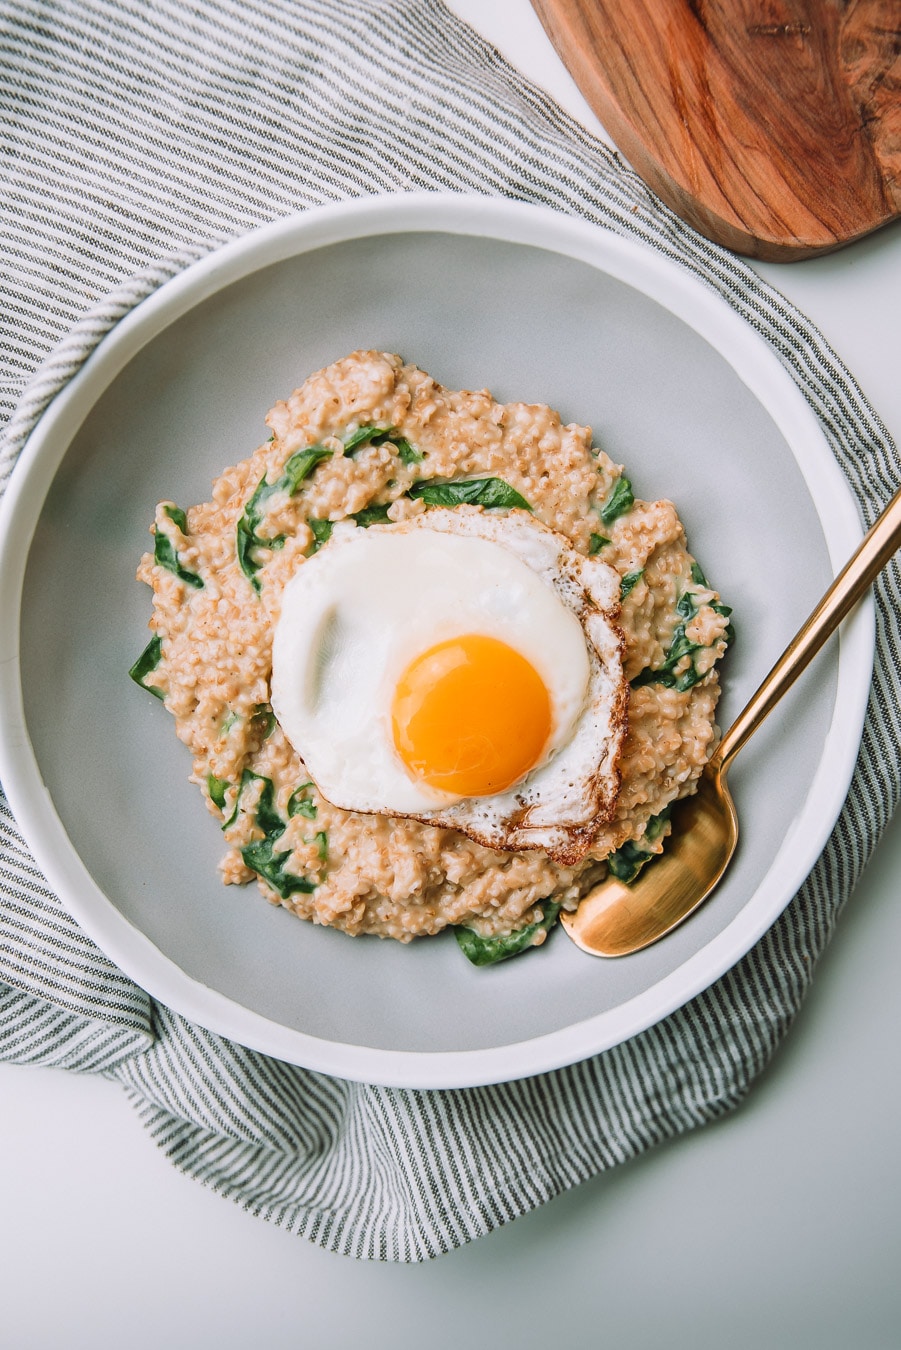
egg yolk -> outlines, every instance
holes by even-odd
[[[505,642],[483,635],[466,635],[437,644],[416,657],[404,671],[396,687],[392,708],[393,736],[398,753],[411,776],[431,786],[464,797],[478,797],[500,792],[515,784],[539,762],[550,738],[552,723],[551,699],[545,684],[531,663]]]

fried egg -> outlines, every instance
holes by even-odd
[[[410,521],[358,527],[349,522],[336,526],[328,543],[301,565],[285,588],[273,642],[272,705],[282,729],[325,799],[346,810],[408,817],[457,830],[495,850],[541,849],[566,864],[583,858],[599,825],[613,816],[627,700],[618,627],[619,578],[615,570],[574,550],[567,540],[523,511],[502,515],[471,506],[428,510]]]

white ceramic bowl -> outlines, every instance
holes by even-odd
[[[120,322],[48,410],[29,440],[0,510],[0,772],[16,816],[49,882],[100,948],[157,999],[209,1028],[285,1060],[349,1078],[418,1087],[473,1085],[538,1073],[605,1049],[654,1023],[714,981],[772,924],[813,865],[841,809],[858,747],[873,655],[873,609],[865,604],[741,757],[731,775],[744,833],[736,863],[712,900],[668,939],[617,963],[588,958],[557,931],[545,948],[488,970],[468,966],[450,934],[405,946],[316,928],[266,904],[255,889],[222,888],[215,870],[222,837],[187,778],[190,765],[166,711],[128,680],[127,670],[146,641],[150,593],[133,578],[159,498],[186,505],[207,499],[211,478],[260,443],[266,410],[316,369],[360,346],[400,352],[450,387],[489,387],[498,399],[548,402],[570,420],[593,425],[596,440],[629,471],[639,496],[673,498],[686,525],[690,546],[735,612],[738,640],[726,664],[721,720],[733,718],[861,536],[856,511],[816,420],[772,351],[719,297],[677,266],[636,243],[548,210],[500,200],[413,194],[315,209],[256,231],[182,272]]]

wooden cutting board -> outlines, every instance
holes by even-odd
[[[532,0],[550,38],[585,97],[631,165],[669,206],[706,236],[738,252],[768,260],[792,260],[834,250],[901,216],[901,0]]]

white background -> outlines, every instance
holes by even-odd
[[[584,1186],[466,1249],[418,1267],[354,1263],[274,1229],[180,1175],[153,1147],[118,1087],[95,1078],[0,1064],[0,1350],[74,1350],[287,1347],[456,1350],[457,1346],[543,1347],[728,1347],[732,1350],[892,1350],[901,1345],[901,1169],[898,1162],[901,905],[901,822],[895,821],[855,893],[790,1038],[735,1115]],[[897,225],[835,255],[798,264],[761,266],[760,271],[814,320],[849,366],[897,440],[901,435],[901,368],[897,323],[901,308],[901,231]],[[452,7],[593,131],[601,130],[560,63],[526,0],[454,0]]]

